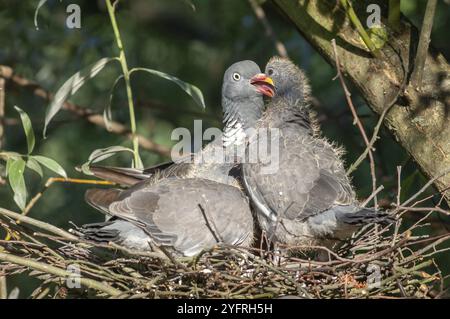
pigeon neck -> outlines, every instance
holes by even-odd
[[[222,137],[224,146],[235,145],[243,143],[247,135],[246,131],[249,129],[254,127],[257,121],[262,115],[263,102],[262,98],[259,96],[254,99],[248,99],[236,101],[224,100],[224,105],[226,105],[224,113],[224,132]]]
[[[296,87],[292,89],[284,92],[280,92],[276,94],[272,100],[273,101],[279,105],[288,105],[291,107],[302,108],[305,104],[305,94],[301,88],[302,87]]]
[[[272,120],[275,127],[294,127],[297,129],[305,130],[309,132],[309,134],[314,134],[316,130],[316,124],[314,115],[311,111],[308,104],[305,103],[303,98],[296,97],[292,96],[280,96],[272,101],[272,105],[267,108],[270,110]]]

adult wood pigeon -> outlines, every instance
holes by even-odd
[[[269,86],[264,93],[261,89],[251,85],[250,81],[253,76],[261,72],[259,67],[254,61],[246,60],[235,63],[228,68],[224,74],[222,90],[222,102],[224,127],[222,135],[218,137],[198,152],[180,159],[176,163],[170,162],[161,164],[142,170],[127,168],[93,166],[89,168],[96,177],[112,181],[122,185],[132,185],[151,176],[164,169],[167,176],[190,177],[198,177],[213,180],[218,182],[237,186],[236,178],[240,175],[235,162],[240,160],[237,155],[245,153],[245,139],[247,130],[254,127],[257,120],[261,117],[264,106],[262,93],[269,94],[273,93]],[[223,156],[216,156],[223,153]]]
[[[263,103],[261,89],[252,85],[250,81],[253,76],[261,72],[258,66],[252,61],[243,61],[232,65],[226,72],[222,89],[225,129],[221,137],[206,146],[200,153],[205,161],[197,163],[183,162],[152,169],[150,178],[143,180],[146,176],[137,170],[115,168],[103,171],[119,173],[111,176],[120,176],[119,182],[127,180],[134,185],[125,190],[115,189],[93,189],[86,192],[86,202],[112,218],[106,222],[85,225],[76,230],[82,237],[95,241],[115,241],[127,247],[140,250],[149,250],[153,244],[166,246],[177,254],[191,256],[220,242],[233,245],[250,245],[253,240],[253,219],[247,198],[239,186],[237,178],[240,174],[234,175],[232,168],[237,165],[232,161],[226,163],[209,161],[217,150],[224,150],[226,156],[234,156],[236,148],[245,148],[245,130],[253,126],[262,113]]]
[[[145,181],[140,182],[125,190],[115,189],[91,189],[86,192],[86,199],[89,204],[112,218],[106,222],[83,225],[75,231],[83,238],[97,242],[115,242],[129,248],[142,251],[152,250],[152,245],[163,246],[178,255],[192,256],[205,249],[211,248],[220,243],[235,245],[250,246],[253,240],[253,219],[247,198],[238,188],[209,180],[197,178],[179,178],[159,176],[157,181],[154,177]]]
[[[387,223],[390,219],[388,214],[371,209],[360,207],[349,179],[345,172],[340,149],[318,135],[318,127],[310,115],[308,100],[310,89],[304,73],[288,59],[274,57],[268,62],[264,74],[257,75],[252,80],[255,86],[265,86],[269,76],[273,81],[276,93],[256,127],[258,133],[249,141],[248,150],[256,150],[255,145],[268,128],[278,129],[278,148],[272,152],[278,152],[278,169],[268,173],[264,171],[265,164],[261,161],[257,161],[243,164],[243,178],[245,187],[256,209],[259,223],[273,241],[290,245],[311,245],[318,244],[327,245],[332,244],[335,239],[340,240],[350,236],[359,226],[369,223]]]

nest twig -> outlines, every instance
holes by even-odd
[[[47,223],[27,217],[18,222],[15,213],[2,209],[0,213],[0,226],[11,234],[11,240],[0,240],[0,276],[24,273],[41,280],[41,285],[32,293],[31,298],[57,297],[61,298],[78,297],[153,298],[274,298],[287,295],[293,295],[304,298],[430,298],[442,296],[445,292],[442,275],[434,259],[436,255],[444,253],[448,250],[442,243],[449,243],[450,234],[435,236],[420,236],[415,233],[427,224],[427,215],[408,228],[399,220],[395,228],[377,229],[373,226],[363,228],[350,239],[332,250],[324,247],[296,247],[307,249],[308,253],[300,256],[289,256],[288,251],[293,247],[281,247],[275,259],[274,252],[257,248],[247,248],[219,245],[192,258],[169,258],[161,253],[146,253],[131,251],[115,244],[97,245],[77,239],[72,235]],[[406,213],[408,208],[397,206],[396,210],[399,215]],[[30,225],[44,231],[40,233],[30,230]],[[317,254],[322,256],[320,261],[316,260]]]

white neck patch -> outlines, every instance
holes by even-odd
[[[226,127],[225,127],[222,139],[223,141],[223,145],[226,147],[234,144],[238,145],[244,142],[246,137],[246,134],[242,124],[236,120],[227,123]]]

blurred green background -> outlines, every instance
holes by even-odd
[[[213,126],[221,127],[220,95],[223,72],[231,63],[245,59],[255,60],[263,69],[265,62],[277,51],[246,0],[121,0],[118,8],[117,17],[130,67],[147,67],[166,72],[199,87],[204,95],[207,107],[203,112],[177,85],[160,78],[143,73],[133,75],[132,82],[136,105],[139,133],[161,144],[170,146],[176,142],[170,140],[171,131],[178,126],[193,129],[193,119],[203,119],[203,129]],[[38,1],[0,0],[0,64],[12,67],[16,73],[36,82],[53,93],[74,73],[103,57],[117,56],[118,52],[104,1],[49,0],[41,9],[38,16],[39,30],[35,28],[33,18]],[[26,141],[18,115],[13,106],[18,105],[30,115],[37,137],[35,152],[57,160],[66,170],[70,177],[83,177],[74,167],[85,162],[93,150],[114,145],[131,146],[131,142],[122,136],[112,134],[66,111],[61,111],[50,124],[47,140],[41,138],[47,102],[33,95],[30,90],[18,88],[7,83],[6,90],[5,130],[2,149],[26,153]],[[318,102],[316,108],[325,136],[346,148],[346,161],[351,164],[364,150],[363,141],[354,125],[339,82],[332,80],[336,73],[280,13],[269,0],[262,5],[276,35],[285,45],[291,58],[305,70],[310,79],[314,96]],[[386,187],[379,197],[385,205],[395,199],[397,187],[396,166],[402,165],[402,198],[407,198],[427,182],[412,160],[384,128],[375,150],[378,182]],[[103,220],[103,216],[84,203],[83,196],[87,186],[72,184],[54,184],[31,210],[30,216],[50,221],[54,224],[67,229],[70,221],[78,224]],[[109,101],[111,88],[116,78],[121,72],[119,64],[112,64],[81,88],[71,101],[101,113]],[[450,54],[448,35],[450,28],[450,9],[444,1],[439,1],[432,36],[432,44],[448,58]],[[129,125],[128,109],[123,82],[115,88],[112,104],[114,120]],[[365,161],[353,175],[354,185],[362,199],[372,192],[369,162]],[[402,0],[402,11],[416,26],[420,26],[426,1]],[[370,135],[377,119],[356,91],[352,89],[354,103]],[[66,6],[75,2],[81,7],[81,29],[66,29]],[[43,188],[46,178],[54,175],[47,170],[44,180],[32,172],[26,172],[26,182],[30,197]],[[449,219],[433,214],[431,226],[422,231],[435,234],[447,232],[450,227]],[[0,207],[18,211],[13,201],[10,186],[0,184]],[[141,149],[141,155],[145,165],[149,166],[168,159]],[[131,166],[131,155],[123,154],[104,162],[113,165]],[[441,255],[440,265],[445,273],[449,273],[448,255]],[[423,213],[410,213],[411,222]],[[22,286],[24,277],[15,281]],[[26,290],[21,292],[21,298],[26,296]]]

